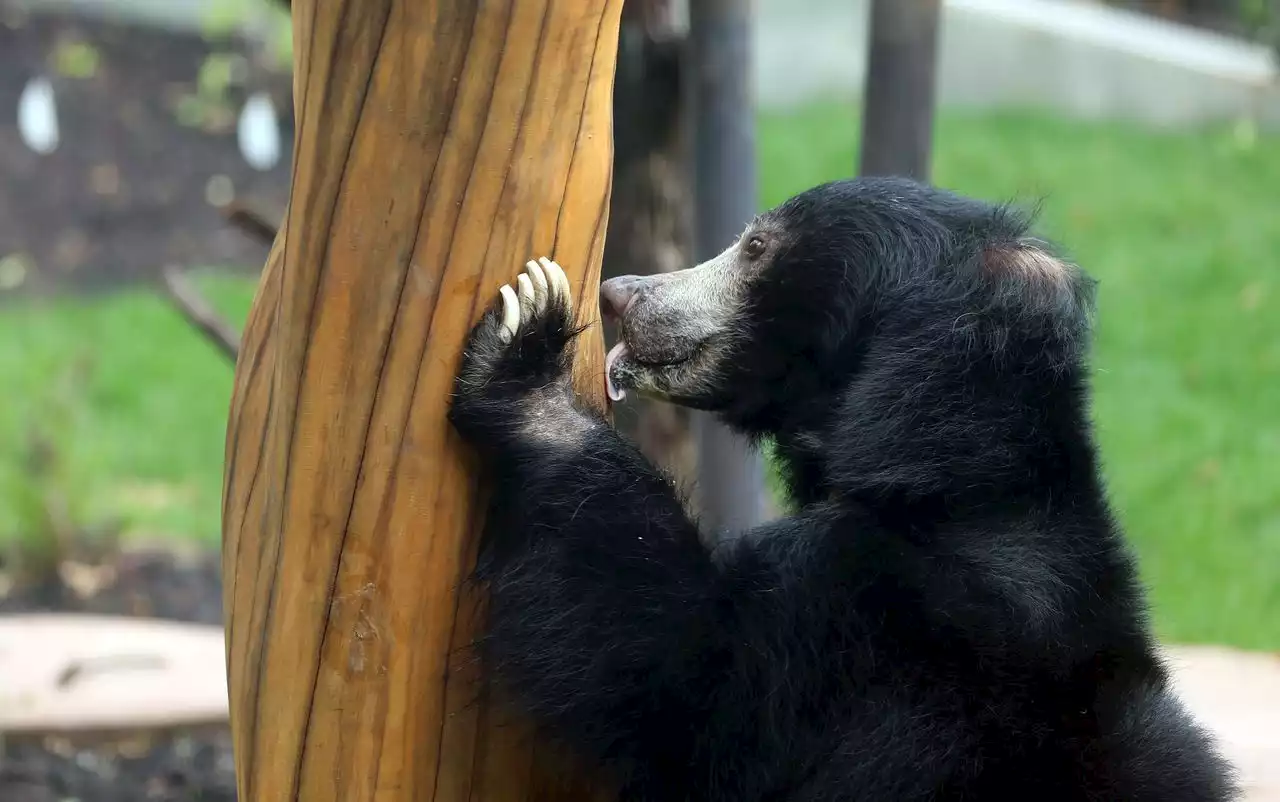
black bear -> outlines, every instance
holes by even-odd
[[[450,420],[480,454],[494,492],[477,576],[490,590],[487,628],[477,647],[487,671],[546,731],[612,771],[629,800],[1076,800],[1204,802],[1236,797],[1234,774],[1174,695],[1148,627],[1142,588],[1105,496],[1088,417],[1087,357],[1093,282],[1031,232],[1031,215],[901,179],[855,179],[818,185],[762,215],[725,252],[701,265],[672,274],[612,279],[600,288],[603,311],[619,318],[620,341],[606,359],[609,393],[617,400],[627,389],[713,412],[752,437],[772,440],[796,507],[794,515],[707,548],[671,483],[569,388],[568,373],[576,329],[565,275],[553,261],[532,262],[475,327],[456,384]]]

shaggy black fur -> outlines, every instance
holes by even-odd
[[[491,592],[487,637],[479,646],[490,672],[552,733],[619,772],[628,800],[1226,800],[1235,794],[1231,772],[1171,693],[1147,626],[1141,587],[1106,501],[1087,415],[1086,353],[1092,292],[1090,280],[1029,236],[1027,215],[901,180],[858,179],[817,186],[762,216],[755,228],[771,237],[771,263],[753,280],[734,357],[721,366],[715,397],[701,403],[751,435],[776,438],[798,510],[709,554],[669,482],[593,410],[576,403],[566,381],[573,324],[563,303],[521,330],[510,348],[499,342],[497,308],[477,325],[459,377],[451,420],[482,455],[495,488],[480,575]]]

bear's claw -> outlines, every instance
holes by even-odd
[[[518,291],[509,284],[501,286],[500,293],[503,303],[502,330],[503,342],[511,342],[520,326],[528,324],[537,317],[545,314],[550,305],[563,304],[563,309],[570,310],[571,287],[568,279],[562,268],[554,261],[542,257],[536,262],[532,260],[526,263],[525,272],[517,275],[515,283]]]

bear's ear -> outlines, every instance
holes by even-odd
[[[1011,306],[1034,315],[1047,315],[1055,321],[1055,325],[1064,325],[1071,331],[1089,327],[1092,318],[1095,282],[1075,264],[1055,254],[1047,243],[1031,238],[1021,238],[1016,240],[989,243],[982,250],[980,268],[986,279],[995,290],[995,297],[1001,305]]]
[[[1028,238],[1012,242],[990,244],[982,252],[982,266],[991,278],[1021,280],[1038,286],[1055,285],[1065,287],[1071,283],[1075,271],[1070,265],[1049,251],[1043,243]]]
[[[1032,238],[1020,239],[988,243],[981,252],[981,270],[989,282],[998,288],[998,295],[1017,304],[1033,307],[1056,306],[1066,303],[1074,306],[1087,301],[1081,294],[1088,295],[1090,284],[1075,265],[1054,254],[1048,244]]]

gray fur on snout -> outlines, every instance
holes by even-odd
[[[620,324],[621,333],[633,359],[650,366],[669,365],[687,360],[701,347],[728,331],[740,314],[747,276],[739,267],[736,244],[709,260],[692,268],[642,277],[635,291],[636,295]]]
[[[744,258],[738,241],[713,258],[692,268],[647,276],[613,279],[631,292],[619,325],[621,340],[607,358],[610,386],[699,408],[713,398],[726,360],[731,358],[739,334],[750,280],[762,266]]]

